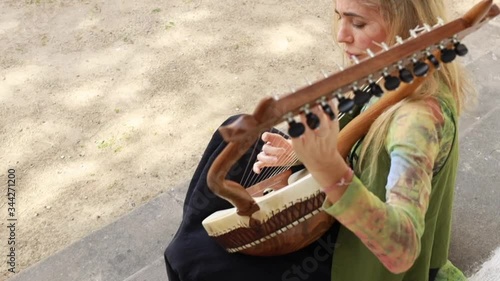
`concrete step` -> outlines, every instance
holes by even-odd
[[[177,230],[182,214],[182,195],[186,189],[187,183],[181,187],[161,195],[109,225],[72,244],[63,250],[20,272],[8,280],[15,281],[108,281],[168,280],[163,260],[163,252]]]
[[[164,259],[163,256],[155,261],[150,265],[140,270],[128,278],[123,281],[154,281],[161,280],[168,281],[168,278],[166,274]]]

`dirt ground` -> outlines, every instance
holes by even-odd
[[[1,209],[1,255],[7,252],[7,187],[8,169],[15,169],[16,271],[21,270],[51,255],[92,232],[101,228],[157,196],[187,183],[211,134],[230,115],[251,112],[261,98],[276,94],[284,94],[322,76],[320,70],[336,71],[340,55],[339,47],[333,44],[331,33],[331,1],[290,1],[270,0],[248,1],[184,0],[159,1],[33,0],[2,0],[0,4],[0,175],[2,186]],[[453,17],[465,12],[476,0],[449,1]],[[2,274],[6,273],[6,263],[2,261]]]

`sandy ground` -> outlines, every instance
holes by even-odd
[[[250,1],[182,0],[163,1],[27,0],[23,1],[3,0],[0,4],[0,178],[2,183],[0,255],[7,253],[8,202],[6,197],[8,169],[15,169],[16,271],[21,270],[66,247],[71,243],[108,224],[158,195],[187,183],[212,132],[230,115],[251,112],[261,98],[271,95],[285,93],[321,76],[320,70],[336,71],[340,55],[339,48],[333,44],[330,27],[332,9],[330,0],[310,1],[288,1],[272,0]],[[451,1],[453,17],[461,14],[478,0]],[[2,262],[2,274],[6,274],[6,263]]]

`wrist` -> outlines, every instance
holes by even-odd
[[[314,169],[309,169],[309,171],[317,181],[319,185],[324,187],[331,186],[339,182],[346,174],[350,169],[350,168],[342,157],[338,153],[330,159],[330,163],[328,164],[323,163],[321,166],[313,168]]]
[[[352,181],[354,174],[353,170],[349,167],[347,167],[347,169],[340,179],[339,179],[335,182],[332,184],[325,186],[321,187],[321,191],[325,193],[329,193],[336,190],[341,190],[347,188],[352,182]]]

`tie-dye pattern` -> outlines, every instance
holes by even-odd
[[[434,281],[467,281],[467,279],[465,275],[449,261],[447,261],[447,263],[442,267],[440,269]]]
[[[385,203],[376,196],[356,176],[341,199],[334,204],[325,201],[324,206],[325,211],[333,216],[347,228],[357,235],[363,242],[391,272],[402,272],[408,270],[420,253],[420,240],[423,234],[425,226],[424,220],[430,197],[432,176],[441,169],[446,160],[453,142],[455,130],[450,111],[442,104],[433,98],[422,101],[408,103],[401,107],[395,114],[388,131],[385,144],[385,148],[391,159],[391,164],[388,180],[386,199]]]

